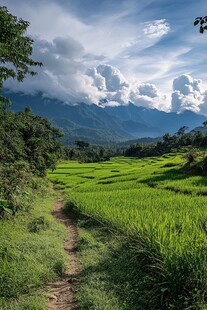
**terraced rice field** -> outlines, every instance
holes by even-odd
[[[180,170],[183,164],[182,152],[178,154],[168,154],[161,157],[154,157],[141,159],[118,157],[103,163],[80,164],[74,161],[64,162],[52,173],[48,173],[48,177],[55,183],[58,188],[64,190],[68,196],[68,200],[84,213],[104,223],[125,236],[137,247],[137,251],[145,254],[149,261],[149,272],[157,274],[159,290],[162,297],[171,299],[175,298],[182,299],[182,304],[191,305],[193,309],[205,309],[207,288],[207,178],[198,176],[188,176]]]

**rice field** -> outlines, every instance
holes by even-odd
[[[177,299],[177,307],[167,305],[169,309],[207,309],[205,305],[207,289],[207,178],[198,176],[188,176],[180,170],[183,164],[182,153],[141,159],[118,157],[103,163],[83,164],[73,161],[61,163],[53,173],[48,173],[48,178],[54,182],[59,189],[64,190],[68,197],[68,200],[84,213],[98,220],[127,237],[129,241],[136,245],[137,251],[143,253],[149,261],[149,273],[156,273],[162,301],[167,300]]]

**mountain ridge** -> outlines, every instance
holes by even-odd
[[[200,126],[206,119],[206,117],[187,110],[181,114],[177,114],[173,112],[168,113],[154,109],[147,109],[143,107],[139,107],[130,102],[128,106],[102,107],[94,104],[88,105],[82,102],[78,104],[68,105],[56,99],[45,98],[40,94],[34,96],[17,93],[5,94],[13,101],[12,109],[17,112],[22,110],[26,107],[31,107],[34,114],[46,117],[51,121],[53,125],[58,127],[64,132],[65,136],[62,141],[67,144],[73,143],[76,139],[83,139],[91,143],[112,143],[146,137],[157,137],[162,135],[167,132],[174,133],[182,126],[188,126],[190,130]]]

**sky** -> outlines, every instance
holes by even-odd
[[[206,0],[79,0],[8,0],[0,0],[1,5],[5,5],[11,13],[30,22],[27,34],[34,39],[33,54],[32,59],[43,62],[43,67],[37,69],[38,75],[34,77],[28,77],[22,84],[9,79],[4,86],[15,92],[21,91],[25,93],[34,95],[41,91],[44,97],[55,98],[70,104],[82,102],[113,106],[120,105],[127,105],[130,101],[139,106],[180,113],[186,109],[207,115],[207,33],[200,34],[197,27],[193,26],[194,19],[198,16],[207,15]]]

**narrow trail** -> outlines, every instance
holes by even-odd
[[[68,237],[64,244],[64,248],[68,255],[68,260],[65,273],[61,279],[53,283],[49,283],[49,287],[51,288],[50,292],[48,296],[48,300],[47,309],[50,310],[56,310],[60,309],[62,310],[66,309],[68,310],[72,310],[76,308],[75,291],[75,285],[78,281],[77,277],[78,271],[78,264],[75,251],[75,247],[77,240],[77,228],[71,219],[68,218],[62,211],[63,199],[58,199],[55,204],[55,209],[53,214],[57,220],[65,224],[68,232]]]

